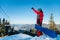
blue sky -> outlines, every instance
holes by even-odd
[[[36,23],[36,15],[32,10],[31,8],[34,7],[35,9],[42,8],[42,9],[44,13],[44,18],[43,23],[49,23],[51,13],[53,13],[55,23],[58,24],[60,24],[60,0],[0,0],[0,5],[4,10],[9,17],[6,16],[1,9],[0,7],[0,18],[5,18],[10,21],[11,24],[32,24]]]

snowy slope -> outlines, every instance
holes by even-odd
[[[0,39],[1,40],[58,40],[55,38],[51,38],[45,35],[43,35],[39,37],[35,36],[35,37],[28,36],[30,35],[23,34],[19,33],[21,34],[11,35],[13,36],[8,36],[1,38]]]

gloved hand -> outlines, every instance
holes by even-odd
[[[35,9],[33,7],[30,9]]]

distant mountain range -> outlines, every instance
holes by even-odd
[[[28,30],[28,31],[36,26],[34,25],[36,24],[13,24],[11,25],[19,29],[24,30]],[[49,28],[49,24],[43,24],[42,26],[46,28]],[[56,26],[60,32],[60,24],[57,24]]]

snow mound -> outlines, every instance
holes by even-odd
[[[20,33],[21,34],[11,35],[13,36],[8,36],[1,38],[0,39],[1,40],[56,40],[56,38],[51,38],[45,35],[43,35],[39,37],[35,36],[36,37],[32,37],[28,35]]]

